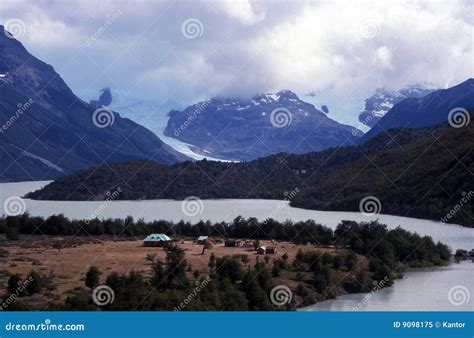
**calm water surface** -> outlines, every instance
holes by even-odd
[[[398,279],[391,287],[387,287],[370,294],[353,294],[345,295],[301,309],[303,311],[353,311],[357,309],[361,311],[474,311],[474,264],[470,260],[458,264],[454,263],[446,267],[406,272],[403,279]]]

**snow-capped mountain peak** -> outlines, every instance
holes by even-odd
[[[365,100],[365,110],[359,114],[359,121],[368,126],[373,127],[393,106],[407,98],[417,98],[422,97],[436,90],[436,88],[430,87],[423,85],[418,84],[414,85],[410,85],[396,91],[383,88],[378,88],[373,95]]]

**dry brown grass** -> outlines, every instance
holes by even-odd
[[[159,247],[144,247],[141,240],[125,240],[115,241],[109,238],[95,239],[91,241],[80,241],[78,245],[61,249],[59,253],[52,245],[52,237],[34,237],[35,245],[22,245],[10,242],[5,248],[8,252],[8,256],[0,260],[3,269],[11,274],[18,273],[24,277],[33,269],[47,276],[51,277],[57,288],[55,292],[62,295],[76,287],[84,287],[84,277],[90,266],[97,266],[102,273],[103,280],[112,272],[125,273],[135,270],[147,275],[151,273],[151,263],[145,258],[150,254],[155,254],[158,259],[165,261],[165,251]],[[185,250],[186,258],[192,269],[204,274],[208,272],[208,263],[211,252],[217,257],[238,254],[248,255],[250,267],[254,265],[258,257],[264,258],[251,249],[240,247],[236,248],[224,247],[223,243],[215,244],[212,249],[207,250],[202,254],[203,245],[198,245],[192,240],[177,241],[178,246]],[[278,253],[274,255],[268,255],[272,260],[281,257],[284,253],[288,254],[290,263],[294,259],[298,250],[315,250],[313,246],[296,245],[288,242],[277,242]],[[0,282],[4,290],[8,278],[8,274],[0,274]],[[331,252],[335,250],[330,248],[318,248],[318,250]],[[271,245],[270,241],[261,241],[261,245]]]

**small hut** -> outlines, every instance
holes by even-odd
[[[225,243],[225,247],[241,247],[241,242],[240,240],[236,240],[232,239],[233,240],[226,240]]]
[[[160,246],[165,246],[171,243],[172,239],[166,235],[164,234],[149,234],[144,240],[144,246],[157,246],[162,247]]]
[[[199,236],[197,240],[197,244],[202,245],[206,245],[210,243],[210,240],[208,236]]]

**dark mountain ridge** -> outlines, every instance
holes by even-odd
[[[187,158],[162,142],[157,136],[145,128],[105,108],[99,108],[82,101],[76,96],[51,66],[31,55],[20,42],[6,35],[3,26],[0,26],[0,110],[0,181],[40,180],[53,178],[95,165],[116,163],[136,159],[153,159],[159,163],[170,164]]]
[[[359,142],[363,143],[380,133],[389,129],[402,127],[413,128],[420,128],[438,124],[447,121],[450,111],[455,108],[471,109],[474,108],[474,79],[471,78],[453,87],[446,89],[438,90],[419,98],[408,98],[397,104],[384,115],[364,136],[360,138]]]
[[[118,199],[160,199],[164,198],[183,199],[189,196],[198,196],[203,199],[214,198],[248,198],[285,199],[289,192],[298,188],[299,192],[291,201],[292,206],[322,210],[359,211],[360,200],[367,196],[374,196],[380,199],[383,213],[439,220],[452,210],[465,193],[470,192],[474,183],[474,128],[472,124],[460,129],[452,128],[446,123],[441,125],[419,129],[393,129],[380,135],[360,146],[348,146],[329,149],[321,152],[298,155],[281,153],[250,162],[238,163],[228,163],[204,161],[179,163],[171,166],[163,166],[152,162],[136,161],[115,165],[111,168],[104,166],[80,172],[75,175],[61,178],[42,189],[28,195],[29,198],[51,200],[90,200],[101,199],[107,191],[122,187],[122,192]],[[472,203],[454,215],[450,222],[474,227]]]

